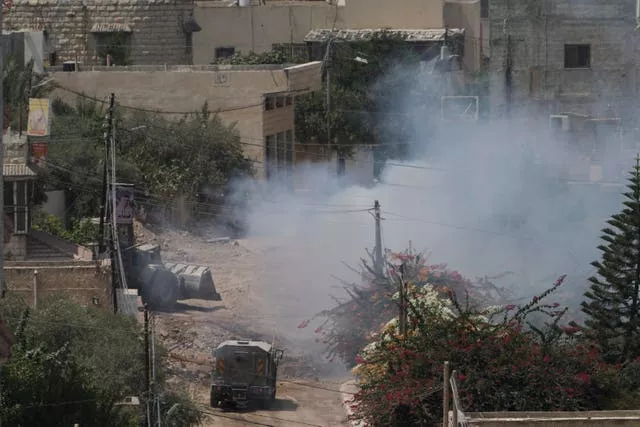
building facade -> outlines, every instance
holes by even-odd
[[[230,1],[196,1],[194,15],[202,27],[202,31],[194,35],[194,64],[209,64],[218,59],[238,53],[265,52],[277,49],[284,49],[294,57],[310,58],[305,38],[313,31],[385,29],[392,30],[442,30],[446,27],[465,29],[465,52],[469,51],[470,61],[467,66],[477,69],[480,63],[479,54],[473,52],[480,49],[480,5],[487,0],[449,0],[367,0],[305,1],[301,0],[283,1],[249,2],[246,7],[230,5]]]
[[[39,47],[48,66],[60,66],[65,62],[71,61],[86,65],[103,65],[109,62],[116,65],[137,64],[190,64],[192,60],[192,34],[200,30],[193,18],[193,2],[189,0],[161,1],[139,0],[94,0],[61,2],[54,0],[42,0],[35,2],[27,0],[15,0],[3,16],[4,31],[41,31],[44,35],[42,43]]]
[[[591,181],[619,181],[627,167],[629,153],[638,149],[637,136],[624,130],[636,127],[638,80],[637,67],[640,47],[637,29],[637,0],[624,0],[606,3],[595,0],[525,0],[514,2],[507,0],[491,0],[489,11],[490,33],[491,37],[489,68],[491,117],[514,120],[539,121],[543,125],[548,124],[551,139],[568,152],[568,174],[571,179]]]
[[[567,111],[590,116],[602,116],[610,106],[620,112],[627,101],[637,93],[637,64],[639,41],[637,33],[636,0],[623,0],[605,3],[595,0],[583,0],[578,3],[570,0],[525,0],[514,2],[507,0],[491,0],[489,11],[490,33],[490,61],[492,109],[493,116],[503,116],[515,109],[556,114]]]
[[[294,105],[296,95],[321,88],[321,62],[312,62],[293,66],[267,65],[249,66],[137,67],[101,67],[91,71],[50,73],[62,87],[103,99],[113,91],[119,104],[144,108],[156,111],[189,112],[199,111],[206,101],[210,110],[217,113],[224,122],[235,127],[239,133],[246,156],[253,161],[258,177],[269,179],[289,174],[295,159]],[[52,95],[73,103],[75,95],[68,91],[60,90]]]

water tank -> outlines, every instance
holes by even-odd
[[[241,7],[246,7],[251,5],[251,0],[238,0],[240,8]]]

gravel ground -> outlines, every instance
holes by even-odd
[[[211,235],[206,238],[183,232],[170,232],[156,233],[137,225],[136,234],[139,242],[154,242],[162,245],[164,260],[188,262],[210,266],[217,290],[223,298],[220,302],[193,300],[181,301],[174,311],[155,313],[157,333],[168,353],[169,366],[167,370],[168,380],[188,389],[207,414],[205,426],[267,425],[282,426],[293,425],[332,426],[346,425],[341,385],[349,377],[333,364],[323,362],[316,350],[298,336],[293,337],[290,328],[288,333],[283,332],[282,320],[292,324],[305,314],[296,311],[291,304],[273,305],[285,290],[268,287],[274,278],[273,272],[266,268],[270,260],[268,254],[278,250],[264,241],[246,240],[209,243]],[[276,407],[268,411],[236,412],[221,412],[207,406],[213,348],[223,340],[234,339],[265,339],[285,349],[285,357],[281,363]],[[314,337],[308,336],[307,341],[312,342]]]

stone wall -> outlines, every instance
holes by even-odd
[[[4,31],[27,29],[46,32],[46,47],[45,58],[50,58],[50,54],[55,52],[58,64],[64,61],[77,61],[84,64],[99,64],[103,61],[95,56],[104,40],[97,31],[104,33],[116,31],[122,31],[128,35],[126,54],[128,64],[187,64],[191,62],[191,54],[187,46],[188,37],[184,30],[184,24],[193,11],[193,2],[189,0],[95,0],[61,2],[56,0],[15,0],[10,10],[4,14]]]
[[[491,0],[490,5],[490,43],[491,103],[493,116],[500,116],[506,113],[506,63],[510,55],[512,63],[512,112],[537,112],[548,114],[567,112],[596,115],[602,115],[610,104],[617,111],[621,112],[634,103],[638,87],[636,65],[638,54],[638,35],[636,31],[636,0],[623,0],[607,3],[597,0],[583,0],[579,2],[568,0],[524,0],[513,2],[506,0]],[[590,67],[567,69],[564,64],[565,44],[590,44]]]
[[[79,263],[75,265],[60,265],[55,263],[31,266],[26,263],[15,263],[7,262],[4,269],[7,292],[20,294],[26,302],[32,305],[35,297],[39,301],[52,297],[67,297],[82,305],[94,305],[106,308],[112,307],[111,294],[111,273],[106,269],[99,268],[93,263]]]
[[[10,239],[3,247],[5,259],[14,260],[24,260],[27,256],[27,235],[11,234]]]

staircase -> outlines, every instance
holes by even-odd
[[[31,261],[73,261],[74,259],[73,255],[62,252],[35,238],[31,236],[27,236],[27,258]]]

